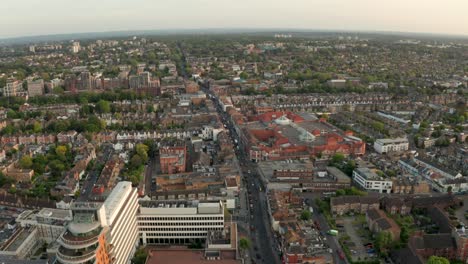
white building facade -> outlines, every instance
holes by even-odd
[[[369,191],[373,191],[381,193],[390,193],[392,188],[393,182],[389,179],[384,179],[368,168],[358,168],[353,171],[353,181],[358,184],[362,189]]]
[[[395,139],[377,139],[374,143],[374,147],[375,151],[381,154],[383,154],[391,152],[398,152],[407,151],[409,147],[409,143],[407,138],[397,138]]]
[[[140,237],[140,244],[189,244],[196,241],[203,241],[207,238],[208,231],[216,231],[223,230],[224,226],[224,206],[222,201],[205,201],[201,202],[195,201],[140,201],[140,213],[138,216],[138,229]]]
[[[109,243],[111,246],[109,253],[115,264],[129,263],[134,254],[138,242],[137,239],[138,235],[136,218],[138,209],[137,193],[137,189],[132,187],[131,182],[119,182],[104,202],[104,206],[106,210],[106,221],[110,228],[109,233]]]
[[[57,255],[58,263],[67,264],[92,263],[106,263],[107,261],[117,264],[129,263],[136,249],[138,233],[137,230],[136,217],[138,209],[137,194],[137,189],[132,187],[131,182],[119,182],[107,198],[104,203],[86,202],[77,202],[72,204],[71,208],[73,216],[73,221],[67,226],[67,230],[62,234],[58,240],[60,245]]]

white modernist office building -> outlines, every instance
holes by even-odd
[[[397,138],[395,139],[377,139],[374,143],[374,147],[375,151],[381,154],[383,154],[391,152],[399,152],[408,150],[409,146],[409,143],[407,138]]]
[[[136,218],[138,209],[137,192],[136,188],[132,187],[131,182],[119,182],[107,198],[104,203],[86,202],[78,202],[72,203],[71,208],[73,216],[73,220],[67,227],[66,231],[62,234],[58,240],[60,246],[57,253],[57,263],[68,264],[103,263],[111,262],[117,264],[129,263],[134,254],[138,242],[137,240],[138,236]]]
[[[109,231],[109,241],[111,248],[109,251],[110,256],[115,259],[113,263],[118,264],[128,263],[133,256],[138,243],[137,239],[138,235],[136,217],[138,209],[137,193],[137,189],[132,187],[131,182],[119,182],[105,201],[103,205],[104,205],[106,213],[106,221],[110,228]]]
[[[188,244],[197,241],[204,241],[209,231],[221,231],[224,227],[224,206],[222,201],[140,201],[140,211],[138,217],[138,229],[140,237],[140,244]]]
[[[375,191],[381,193],[390,193],[392,188],[392,181],[383,178],[379,176],[374,172],[368,168],[358,168],[353,171],[353,181],[359,185],[359,186],[368,191]]]

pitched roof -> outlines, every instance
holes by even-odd
[[[419,258],[415,255],[413,253],[409,248],[405,248],[397,250],[391,252],[390,255],[391,259],[396,263],[405,264],[423,264]]]
[[[376,223],[379,227],[380,230],[387,230],[392,228],[392,226],[390,222],[385,218],[380,218],[380,219],[376,221]]]
[[[368,218],[370,218],[370,220],[374,221],[382,217],[379,211],[375,209],[370,209],[372,210],[368,210],[367,213]]]
[[[449,232],[444,234],[425,234],[423,237],[424,244],[424,248],[444,249],[445,248],[454,248],[455,246],[454,240]]]

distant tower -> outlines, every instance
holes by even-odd
[[[72,53],[77,53],[81,50],[80,43],[78,42],[74,42],[72,43],[72,47],[71,49]]]

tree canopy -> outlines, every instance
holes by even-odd
[[[23,169],[30,169],[32,167],[33,163],[32,158],[30,156],[26,155],[25,155],[20,159],[19,164],[19,166]]]
[[[248,238],[244,237],[242,237],[239,241],[239,245],[240,249],[245,250],[249,249],[251,246],[251,242]]]
[[[303,210],[301,214],[301,220],[307,221],[310,220],[312,215],[310,211],[308,210]]]
[[[447,259],[443,257],[437,256],[431,256],[428,260],[427,264],[450,264],[450,261]]]

